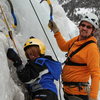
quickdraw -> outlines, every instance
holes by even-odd
[[[41,0],[40,4],[41,3],[44,1],[48,1],[47,2],[50,8],[50,20],[53,20],[53,8],[51,3],[50,0]]]
[[[11,12],[14,22],[13,26],[12,24],[13,28],[16,28],[17,24],[17,19],[15,15],[12,3],[10,0],[7,0],[9,4],[11,9]]]

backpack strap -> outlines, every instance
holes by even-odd
[[[83,48],[89,44],[92,43],[96,43],[92,40],[91,40],[89,41],[88,41],[82,44],[80,47],[70,54],[65,62],[66,65],[70,65],[79,66],[86,66],[87,64],[80,63],[76,63],[71,61],[70,58],[72,58],[72,56],[73,56]]]

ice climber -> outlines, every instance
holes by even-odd
[[[60,49],[64,52],[68,52],[64,67],[63,66],[62,77],[63,84],[64,96],[65,100],[97,100],[98,93],[99,87],[100,72],[99,61],[99,51],[97,45],[97,41],[95,37],[93,35],[98,27],[98,18],[95,14],[91,13],[88,13],[84,15],[80,22],[78,27],[80,32],[79,36],[77,36],[73,38],[68,41],[65,40],[61,34],[59,29],[54,21],[49,21],[48,25],[53,32],[54,32],[54,36]],[[88,83],[89,81],[89,79],[91,79],[90,88]]]
[[[17,74],[20,80],[24,83],[26,88],[29,92],[29,93],[32,98],[32,100],[58,100],[58,98],[57,89],[55,84],[54,81],[59,79],[60,78],[61,70],[61,63],[52,59],[52,57],[48,55],[45,55],[46,48],[44,44],[41,40],[37,39],[38,38],[30,37],[32,38],[28,39],[24,45],[24,48],[25,54],[28,60],[25,66],[22,65],[22,62],[20,58],[16,52],[11,48],[8,49],[7,56],[9,59],[13,61],[13,63],[17,70]]]

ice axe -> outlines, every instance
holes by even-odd
[[[17,52],[19,56],[19,53],[17,47],[13,38],[12,32],[10,28],[5,15],[1,5],[0,6],[1,12],[3,16],[6,27],[7,27],[9,36],[13,43],[17,51]]]
[[[42,1],[47,1],[48,4],[50,8],[50,20],[53,20],[53,8],[51,3],[50,0],[41,0],[40,3],[44,2]]]

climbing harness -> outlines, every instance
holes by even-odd
[[[69,86],[71,88],[78,87],[79,91],[83,89],[82,86],[88,87],[87,86],[90,84],[87,82],[64,82],[63,80],[63,85],[65,86]]]
[[[1,5],[0,6],[1,12],[4,19],[5,24],[8,30],[8,32],[9,36],[13,43],[17,51],[17,52],[19,56],[19,53],[17,47],[13,38],[11,29],[10,28],[5,15]]]
[[[17,27],[17,19],[15,15],[12,3],[10,0],[7,0],[9,4],[11,9],[11,12],[14,22],[13,26],[12,24],[13,28],[15,28]]]
[[[76,66],[86,66],[88,64],[83,63],[79,63],[73,62],[70,60],[72,57],[73,56],[83,48],[89,44],[92,43],[96,43],[92,40],[91,40],[89,41],[88,41],[84,43],[77,49],[69,55],[67,53],[67,59],[64,63],[67,65]],[[71,48],[74,43],[73,43],[70,48],[69,51]]]
[[[44,33],[46,37],[51,48],[54,54],[56,59],[58,60],[56,61],[59,61],[57,56],[50,41],[44,28],[38,15],[36,11],[34,6],[33,5],[31,0],[29,0],[30,3],[33,9],[33,11],[34,11],[37,18],[39,22]],[[50,0],[46,0],[49,5],[50,9],[50,20],[53,20],[53,16],[52,18],[53,14],[53,11],[52,6]],[[62,100],[61,97],[61,92],[60,94],[61,88],[61,83],[59,79],[59,94],[60,100]],[[40,3],[43,1],[45,0],[42,0]]]
[[[72,63],[71,58],[83,48],[89,44],[92,43],[96,43],[92,40],[91,40],[89,41],[88,41],[84,43],[78,48],[69,55],[67,53],[67,59],[64,63],[66,64],[64,65],[77,66],[87,66],[87,64],[85,63],[81,63],[73,62]],[[77,87],[79,90],[80,92],[83,88],[84,86],[84,88],[87,92],[88,93],[89,87],[89,83],[87,82],[68,82],[64,81],[62,82],[64,86],[70,86],[68,87],[73,88]],[[83,100],[81,98],[77,98],[79,97],[74,95],[68,94],[65,92],[65,98],[69,98],[69,100]],[[69,52],[71,48],[74,44],[75,41],[74,41],[68,51]],[[87,88],[88,90],[86,90]]]

